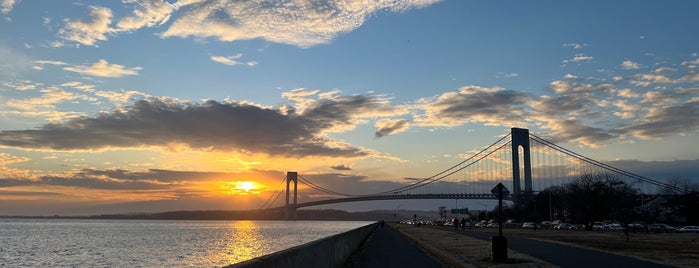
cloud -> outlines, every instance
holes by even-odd
[[[640,68],[640,64],[636,62],[626,60],[628,61],[623,61],[621,65],[622,68],[627,70],[631,70],[638,69]]]
[[[694,99],[677,106],[669,106],[654,108],[650,109],[648,113],[643,117],[641,122],[629,126],[623,129],[637,137],[645,139],[654,139],[674,135],[679,135],[699,131],[699,99]]]
[[[141,67],[135,67],[127,68],[121,65],[115,64],[110,64],[105,60],[103,59],[96,62],[89,66],[77,66],[63,67],[64,70],[78,73],[82,74],[95,76],[102,77],[110,77],[115,78],[124,76],[129,75],[138,75],[138,71],[142,69]]]
[[[160,0],[124,0],[125,8],[132,8],[131,12],[113,24],[114,16],[111,9],[105,7],[89,6],[90,21],[74,20],[67,20],[65,27],[59,31],[59,37],[65,40],[88,46],[97,46],[97,42],[107,40],[109,35],[123,34],[145,28],[159,27],[172,20],[168,28],[159,35],[164,38],[175,37],[213,38],[226,42],[255,39],[264,39],[271,42],[289,44],[305,48],[320,44],[327,44],[340,34],[353,31],[359,27],[374,13],[384,11],[401,12],[434,4],[441,0],[423,0],[351,1],[336,0],[319,2],[297,1],[282,3],[272,3],[252,1],[220,0],[183,0],[172,3]],[[251,62],[247,65],[255,65]]]
[[[335,170],[346,171],[352,170],[352,168],[351,167],[347,165],[342,164],[340,165],[331,166],[330,168]]]
[[[340,34],[352,31],[359,27],[374,13],[382,11],[402,12],[410,9],[423,7],[438,2],[438,0],[414,0],[402,1],[394,0],[369,2],[365,1],[333,1],[311,2],[306,1],[272,4],[250,1],[215,1],[203,0],[186,3],[176,4],[179,8],[178,15],[168,29],[160,35],[164,37],[180,37],[215,38],[219,40],[228,42],[241,40],[264,39],[271,42],[288,44],[306,48],[316,45],[329,43]]]
[[[252,67],[258,64],[258,62],[254,61],[242,62],[236,61],[239,59],[244,55],[240,54],[241,53],[231,56],[212,56],[209,58],[213,61],[221,63],[226,65],[233,66],[244,64],[250,67]]]
[[[117,110],[94,117],[84,117],[72,119],[59,123],[48,124],[38,129],[6,131],[0,132],[0,144],[9,147],[61,150],[102,150],[110,148],[127,148],[153,146],[167,147],[176,144],[182,144],[191,148],[222,151],[239,150],[247,152],[294,157],[315,156],[340,157],[361,157],[371,155],[371,151],[352,147],[339,141],[324,137],[324,133],[329,132],[339,126],[349,127],[355,116],[376,108],[375,99],[369,96],[351,96],[322,101],[308,108],[302,113],[283,114],[279,110],[266,108],[240,103],[223,103],[208,101],[202,104],[183,104],[172,101],[152,100],[141,100],[122,110]]]
[[[375,133],[375,138],[380,138],[388,135],[395,134],[405,131],[409,128],[409,124],[407,120],[383,120],[376,123],[375,126],[378,129]]]
[[[576,142],[583,145],[595,148],[596,147],[601,147],[604,142],[616,138],[616,135],[604,129],[585,125],[584,123],[578,120],[557,117],[545,115],[538,115],[537,119],[543,122],[542,128],[550,130],[551,132],[547,134],[542,134],[547,140],[555,143],[560,142]]]
[[[567,60],[563,60],[562,62],[563,64],[577,62],[586,62],[590,61],[594,59],[595,58],[591,56],[587,56],[583,54],[577,54],[572,58]]]
[[[69,118],[74,118],[82,115],[82,113],[74,112],[65,112],[57,110],[57,105],[78,100],[94,100],[88,96],[87,96],[62,90],[56,87],[48,87],[38,90],[42,94],[39,96],[34,98],[24,99],[10,99],[5,102],[4,105],[6,109],[5,113],[13,113],[17,115],[28,117],[41,117],[51,121],[60,121]]]
[[[94,93],[97,96],[104,98],[108,100],[118,107],[123,106],[131,102],[135,99],[140,98],[147,98],[152,96],[142,92],[130,90],[128,91],[122,91],[118,92],[110,91],[98,91]]]
[[[54,61],[42,60],[38,60],[40,61],[35,61],[33,62],[37,64],[31,68],[38,70],[42,70],[44,69],[44,65],[50,65],[59,66],[68,65],[67,63],[59,61]]]
[[[161,0],[125,0],[122,2],[129,4],[135,4],[136,8],[134,10],[132,15],[120,19],[116,26],[116,31],[130,31],[139,29],[145,27],[150,27],[162,25],[170,19],[171,14],[175,11],[176,7],[175,5]]]
[[[511,78],[516,77],[520,74],[516,73],[508,73],[500,72],[496,74],[497,79],[498,78]]]
[[[587,44],[571,43],[566,43],[562,45],[564,46],[562,47],[570,47],[574,49],[580,49],[587,46]]]
[[[89,8],[90,21],[74,21],[68,20],[64,29],[59,30],[59,36],[66,40],[75,42],[89,46],[96,46],[98,41],[102,41],[107,40],[107,34],[113,31],[109,26],[111,24],[113,15],[111,10],[104,7],[90,6]]]
[[[657,69],[650,73],[638,74],[632,76],[630,83],[635,86],[647,87],[654,84],[667,84],[676,83],[676,80],[667,75],[677,70],[670,68],[663,67]]]
[[[423,114],[417,115],[415,121],[421,126],[433,126],[452,127],[467,123],[473,123],[477,122],[489,125],[494,125],[501,126],[508,125],[512,126],[520,124],[525,113],[525,103],[529,101],[529,97],[523,93],[497,87],[491,88],[476,86],[466,86],[461,88],[458,92],[448,92],[431,99],[423,99],[419,101],[418,109],[422,110]]]
[[[7,14],[13,9],[15,4],[19,2],[19,0],[4,0],[0,1],[0,12]]]

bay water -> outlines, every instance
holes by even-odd
[[[198,221],[138,220],[45,219],[26,219],[6,218],[0,220],[0,267],[218,267],[240,262],[275,252],[364,226],[373,222],[361,221]]]

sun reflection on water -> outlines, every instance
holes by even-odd
[[[228,237],[224,238],[227,242],[224,250],[222,250],[217,258],[219,260],[227,260],[228,263],[236,263],[240,262],[264,255],[270,252],[268,245],[266,245],[264,236],[258,222],[248,221],[236,221],[230,223]]]

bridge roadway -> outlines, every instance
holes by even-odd
[[[307,202],[295,204],[289,204],[288,208],[295,209],[303,207],[307,207],[330,204],[350,202],[366,201],[385,200],[417,199],[485,199],[498,200],[497,196],[492,194],[395,194],[391,195],[376,195],[360,196],[340,198]],[[511,199],[512,195],[508,195],[503,199]],[[283,209],[288,207],[279,207]]]

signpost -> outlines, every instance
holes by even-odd
[[[491,191],[491,193],[498,196],[499,203],[498,206],[498,221],[499,235],[491,237],[491,256],[493,261],[503,261],[507,260],[507,239],[502,236],[503,214],[503,209],[502,202],[504,194],[509,196],[510,192],[502,183],[498,183]]]

